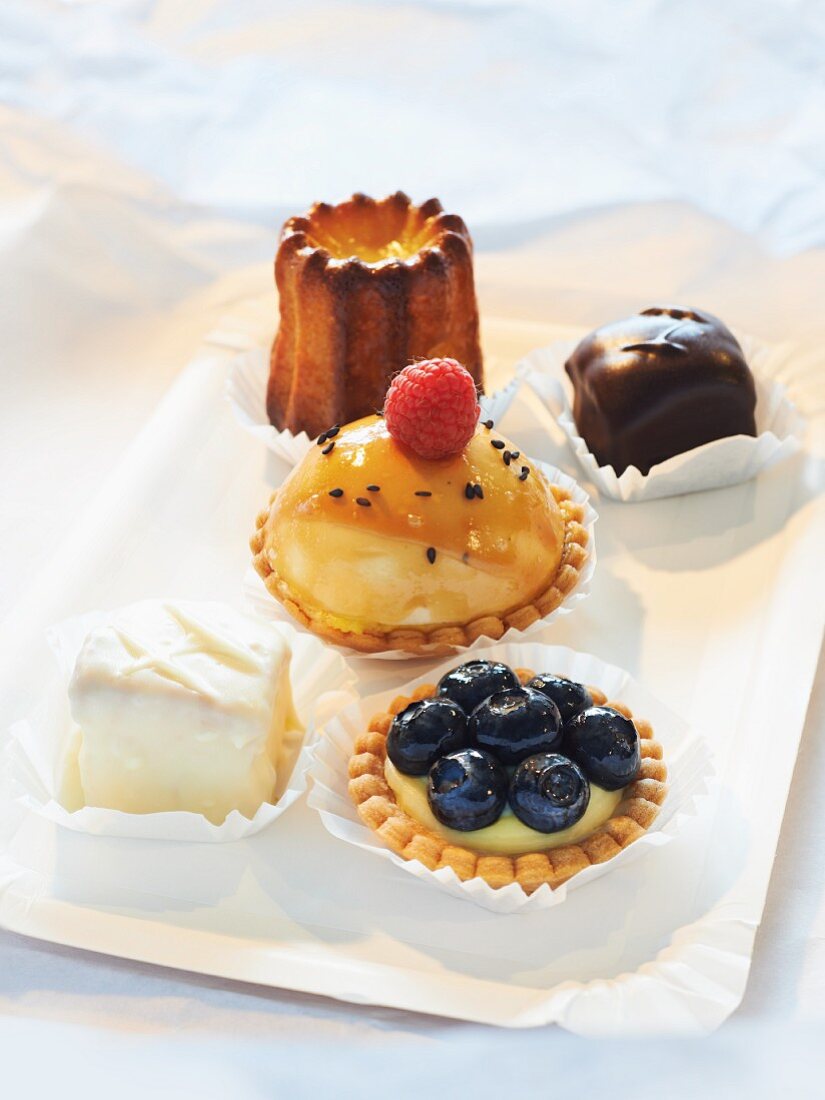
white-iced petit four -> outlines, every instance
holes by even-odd
[[[279,752],[287,730],[297,728],[290,688],[290,647],[277,628],[219,604],[146,600],[114,612],[106,625],[90,631],[79,654],[69,690],[72,715],[80,730],[79,772],[85,804],[135,813],[181,810],[202,814],[218,824],[234,809],[251,818],[263,802],[273,799]]]

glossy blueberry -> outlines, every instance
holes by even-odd
[[[386,745],[388,756],[398,770],[406,775],[426,775],[434,761],[445,754],[468,745],[465,713],[455,703],[447,699],[426,699],[411,704],[395,716],[387,736]]]
[[[607,790],[617,790],[629,784],[637,777],[641,764],[639,738],[636,729],[631,721],[611,708],[603,706],[593,706],[579,713],[564,728],[564,752],[573,760],[579,764],[590,781]]]
[[[431,810],[439,822],[452,829],[470,831],[486,827],[498,820],[507,802],[508,790],[508,773],[491,754],[471,748],[466,748],[441,757],[433,765],[429,772],[428,799]]]
[[[505,765],[515,765],[527,757],[539,752],[554,752],[560,747],[562,736],[562,724],[557,705],[545,695],[533,689],[520,687],[495,693],[474,710],[468,725],[470,743],[493,754]]]
[[[586,811],[590,800],[590,786],[580,767],[565,756],[552,753],[540,753],[523,760],[514,771],[510,784],[509,803],[516,817],[529,827],[543,833],[552,833],[570,827],[580,820]]]
[[[546,673],[537,675],[526,685],[546,695],[558,706],[561,717],[562,723],[566,723],[582,710],[593,706],[593,698],[585,685],[556,675]]]
[[[457,667],[444,675],[438,683],[437,692],[439,696],[450,698],[460,706],[468,716],[482,702],[495,692],[518,687],[520,682],[514,673],[506,664],[481,660],[475,660]]]

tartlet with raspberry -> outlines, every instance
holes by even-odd
[[[412,363],[392,381],[383,412],[324,432],[259,515],[251,543],[255,567],[271,595],[308,629],[332,641],[365,653],[398,650],[418,654],[443,654],[483,637],[499,639],[510,626],[522,629],[551,613],[577,585],[588,556],[588,533],[583,523],[584,510],[563,487],[549,483],[539,468],[488,421],[481,422],[473,378],[453,359]]]

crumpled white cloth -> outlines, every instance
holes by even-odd
[[[334,198],[355,189],[384,193],[401,187],[420,200],[435,192],[469,219],[481,247],[500,241],[502,231],[518,225],[526,236],[562,213],[622,202],[683,200],[788,252],[825,240],[823,121],[825,92],[821,79],[822,7],[811,3],[693,2],[591,0],[583,4],[432,0],[416,4],[297,1],[174,4],[171,0],[129,0],[116,4],[6,0],[0,19],[0,100],[24,115],[32,114],[65,128],[74,143],[130,170],[175,199],[240,223],[268,228],[315,197]],[[172,203],[163,214],[172,226],[180,214]],[[94,182],[116,190],[106,173]]]

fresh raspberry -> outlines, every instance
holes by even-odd
[[[474,381],[469,372],[456,360],[449,357],[416,362],[403,369],[392,381],[386,395],[384,413],[388,430],[394,439],[408,447],[422,458],[435,460],[459,453],[473,436],[480,411]]]

